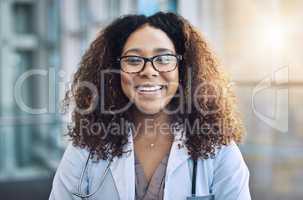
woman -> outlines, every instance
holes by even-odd
[[[191,197],[199,199],[234,200],[249,200],[250,196],[248,184],[249,172],[235,143],[241,140],[243,132],[242,125],[235,108],[234,98],[228,83],[203,37],[193,27],[187,20],[175,14],[160,12],[148,17],[141,15],[128,15],[114,21],[100,33],[85,54],[79,68],[74,77],[72,88],[66,99],[68,104],[72,99],[75,103],[73,114],[73,125],[69,126],[69,134],[73,142],[67,148],[55,175],[52,191],[50,195],[50,200],[89,199],[121,199],[125,200],[146,199],[182,200]]]

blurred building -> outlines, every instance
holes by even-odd
[[[236,90],[247,131],[247,138],[241,148],[251,173],[251,187],[253,199],[268,200],[279,199],[298,200],[303,198],[303,160],[302,125],[300,124],[303,114],[301,103],[303,99],[303,72],[302,68],[303,60],[298,50],[302,45],[303,27],[298,25],[303,21],[302,11],[303,2],[299,0],[280,0],[254,1],[248,0],[159,0],[155,1],[141,0],[0,0],[0,95],[0,194],[8,199],[46,199],[50,190],[52,177],[64,150],[67,141],[64,133],[67,119],[61,117],[60,103],[84,52],[99,30],[120,15],[134,13],[151,14],[159,10],[176,12],[182,15],[201,30],[230,74]]]

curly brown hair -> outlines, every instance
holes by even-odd
[[[120,66],[117,60],[121,55],[124,44],[131,33],[146,24],[164,31],[173,42],[177,53],[183,56],[183,60],[178,65],[180,86],[175,97],[171,101],[169,106],[174,108],[181,105],[185,110],[173,114],[173,121],[179,123],[188,125],[192,131],[186,131],[186,139],[185,144],[189,153],[193,159],[201,158],[206,159],[214,156],[217,148],[229,144],[231,140],[240,142],[244,133],[244,129],[240,118],[235,106],[236,104],[234,95],[226,75],[222,72],[216,59],[202,35],[186,19],[176,14],[159,12],[151,16],[137,15],[126,15],[115,20],[101,31],[85,53],[81,61],[79,69],[75,73],[71,89],[66,93],[65,102],[65,107],[69,107],[71,101],[76,104],[72,114],[72,123],[68,127],[68,134],[71,138],[74,145],[88,149],[101,160],[116,156],[120,157],[123,153],[123,147],[128,141],[128,129],[122,129],[122,134],[107,134],[103,131],[94,131],[99,127],[93,126],[89,129],[83,129],[83,120],[90,124],[101,123],[110,128],[113,123],[125,126],[120,119],[133,119],[128,109],[123,112],[102,112],[102,107],[107,110],[118,110],[128,105],[129,100],[124,94],[121,88],[119,74],[108,73],[103,77],[99,77],[103,70],[119,70]],[[80,86],[83,82],[92,84],[96,88],[97,94],[100,98],[96,98],[96,94],[87,87]],[[90,110],[84,113],[78,110]]]

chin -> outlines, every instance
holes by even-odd
[[[141,113],[149,115],[153,115],[158,113],[162,111],[163,108],[156,106],[137,106],[136,104],[136,107]]]

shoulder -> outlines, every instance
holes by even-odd
[[[238,146],[233,140],[229,144],[221,146],[220,148],[217,148],[214,157],[202,161],[204,167],[206,167],[210,173],[208,174],[212,177],[219,177],[232,174],[240,170],[242,174],[243,173],[248,175],[249,173],[248,169]]]
[[[59,171],[61,173],[66,172],[73,173],[77,174],[80,169],[82,165],[83,166],[87,159],[89,155],[89,151],[85,149],[75,146],[70,142],[67,146],[62,157],[59,165],[57,171]]]
[[[57,169],[53,180],[52,189],[49,200],[60,199],[64,199],[68,200],[70,199],[74,199],[72,195],[73,192],[77,192],[77,189],[81,175],[82,169],[88,157],[89,153],[87,150],[76,147],[71,144],[73,143],[69,143],[65,151]]]
[[[94,164],[94,167],[100,167],[104,165],[106,165],[107,161],[99,159],[100,160],[94,159],[90,159],[90,152],[87,148],[83,148],[76,146],[71,143],[69,143],[66,148],[59,165],[57,171],[58,172],[63,173],[66,175],[74,175],[75,177],[80,176],[81,172],[82,171],[86,164],[91,167],[92,164]]]
[[[229,173],[234,173],[236,169],[237,170],[241,170],[244,173],[249,173],[247,166],[244,160],[241,152],[237,144],[233,141],[231,141],[231,143],[227,145],[223,145],[221,148],[217,149],[214,159],[212,159],[214,171],[216,175],[216,172]]]
[[[59,165],[58,170],[60,169],[62,171],[66,171],[69,173],[75,172],[75,173],[79,174],[79,171],[84,167],[87,162],[89,166],[92,162],[98,166],[107,163],[107,161],[99,159],[100,160],[94,159],[89,159],[90,155],[90,151],[86,148],[82,148],[74,145],[71,143],[69,143],[66,148]]]
[[[81,172],[81,171],[87,160],[89,155],[89,151],[73,145],[72,143],[69,143],[66,148],[57,169],[56,176],[60,177],[63,180],[68,180],[70,181],[75,180],[75,183],[78,178],[80,178]]]
[[[246,199],[250,199],[249,186],[248,187],[249,179],[249,172],[248,168],[236,143],[233,140],[230,144],[221,147],[217,152],[213,161],[213,180],[212,182],[213,190],[219,198],[217,199]]]
[[[89,150],[75,146],[71,143],[69,143],[66,148],[58,167],[53,181],[53,192],[66,193],[65,190],[70,191],[76,191],[80,181],[85,169],[86,170],[85,175],[85,180],[82,185],[85,189],[89,186],[87,180],[89,180],[88,172],[93,168],[103,166],[105,162],[102,162],[102,160],[94,161],[97,165],[91,168],[91,160],[89,160],[90,153]],[[85,164],[88,164],[87,169]]]
[[[215,163],[226,162],[232,162],[236,160],[243,160],[243,158],[240,150],[237,144],[233,141],[232,140],[229,144],[221,146],[221,147],[217,149],[215,154],[214,161]]]
[[[89,152],[86,148],[82,148],[78,146],[76,146],[71,142],[70,141],[66,147],[64,154],[64,156],[68,155],[69,156],[77,156],[75,155],[80,156],[85,156],[89,154]]]
[[[89,155],[89,151],[87,149],[78,147],[73,145],[71,141],[67,146],[63,155],[62,160],[68,160],[72,161],[74,160],[81,161],[86,160]]]

